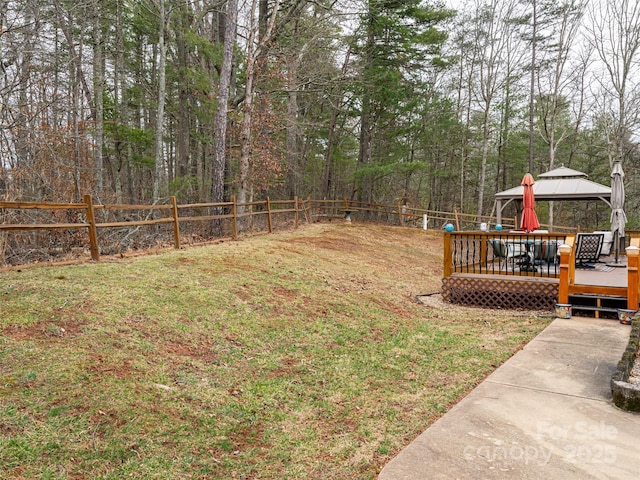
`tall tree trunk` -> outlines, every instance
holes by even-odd
[[[64,15],[64,11],[59,1],[60,0],[54,0],[56,10],[62,31],[69,45],[71,61],[76,63],[75,68],[78,77],[79,91],[80,93],[80,86],[86,101],[92,112],[92,117],[95,118],[95,110],[92,95],[82,68],[82,51],[76,52],[72,26],[75,24],[75,18],[73,18],[69,12],[69,19]],[[80,38],[80,42],[82,43],[82,38]]]
[[[243,211],[245,202],[247,204],[248,186],[248,181],[250,166],[250,162],[252,135],[251,125],[253,118],[253,102],[256,61],[256,57],[251,51],[246,60],[246,78],[245,95],[243,107],[243,115],[241,125],[241,144],[238,179],[237,202],[241,204],[240,211]],[[255,41],[254,30],[253,28],[249,38],[249,44]]]
[[[537,0],[531,0],[533,9],[532,16],[532,31],[531,48],[530,81],[529,116],[529,172],[534,176],[534,138],[535,134],[534,115],[536,67],[536,52],[538,23],[537,12]]]
[[[327,199],[329,194],[331,174],[331,167],[336,130],[338,122],[338,116],[341,110],[343,101],[343,89],[340,82],[335,88],[335,94],[329,100],[332,104],[332,108],[328,134],[327,145],[324,157],[321,192],[321,199]],[[350,60],[351,51],[348,49],[343,63],[339,82],[342,81],[346,76]]]
[[[96,171],[96,193],[101,196],[104,188],[103,164],[104,118],[104,107],[103,96],[105,79],[104,78],[104,65],[102,25],[101,19],[102,15],[101,8],[102,3],[98,0],[94,0],[94,43],[93,78],[94,88],[95,122],[94,160]]]
[[[126,148],[120,137],[120,132],[121,124],[125,122],[126,116],[126,99],[124,98],[126,87],[126,75],[125,71],[124,46],[123,4],[124,0],[116,0],[116,6],[115,19],[116,23],[115,28],[115,37],[116,50],[114,74],[114,104],[116,112],[115,114],[114,163],[111,168],[113,178],[116,203],[123,203],[123,182],[124,166],[127,153]]]
[[[490,106],[488,101],[484,116],[482,130],[481,164],[478,186],[478,191],[477,214],[479,216],[483,215],[484,201],[484,193],[486,182],[486,174],[489,149],[489,110]]]
[[[164,165],[163,147],[164,123],[164,113],[166,86],[166,46],[165,41],[166,21],[165,0],[159,0],[159,12],[158,67],[158,73],[157,108],[156,121],[155,144],[155,166],[153,174],[153,183],[152,200],[154,204],[159,202],[160,197],[160,191]]]
[[[373,116],[372,99],[367,86],[364,86],[364,91],[362,95],[362,103],[359,139],[358,164],[363,165],[371,164],[372,160],[373,134],[374,123]],[[378,11],[370,2],[369,7],[369,22],[367,26],[366,55],[364,70],[370,69],[373,65],[373,52],[375,48],[375,40],[374,23],[377,19]],[[360,181],[358,197],[360,201],[370,203],[372,200],[372,182],[368,174],[364,174]]]
[[[190,172],[190,129],[191,131],[189,81],[185,76],[189,68],[188,49],[186,35],[191,27],[191,17],[188,6],[181,3],[177,18],[173,25],[176,32],[176,48],[178,76],[178,103],[176,119],[176,155],[175,168],[174,172],[169,171],[169,181],[174,173],[177,178],[186,177]]]
[[[16,168],[25,167],[29,168],[34,161],[30,138],[32,134],[29,124],[30,113],[29,108],[30,103],[29,98],[29,86],[32,81],[33,66],[33,43],[37,33],[37,19],[35,15],[36,8],[34,0],[27,0],[25,11],[25,28],[23,45],[24,49],[18,65],[16,78],[19,79],[18,92],[18,108],[16,122],[16,136],[15,140]],[[34,196],[34,184],[26,176],[16,180],[19,192],[26,197]]]
[[[224,38],[222,60],[219,82],[217,109],[214,122],[215,150],[212,184],[212,202],[224,202],[224,187],[226,156],[226,146],[227,112],[229,101],[230,87],[233,68],[233,49],[235,44],[238,7],[238,0],[228,0],[226,18],[224,26]]]
[[[82,61],[80,57],[83,50],[83,46],[81,42],[78,47],[76,57],[70,63],[70,77],[72,80],[71,88],[72,98],[72,109],[73,147],[72,155],[73,161],[74,196],[76,202],[80,202],[82,198],[80,179],[81,175],[80,156],[80,107],[81,103],[80,94],[80,86],[82,75],[81,69]],[[78,38],[83,39],[82,32]],[[72,48],[72,51],[76,50]]]
[[[298,93],[297,78],[298,60],[297,56],[290,56],[288,60],[287,77],[287,109],[286,122],[287,126],[286,133],[286,155],[288,194],[293,198],[299,194],[299,178],[301,177],[300,164],[300,154],[298,142],[299,138],[298,127]]]
[[[507,176],[507,167],[508,161],[506,155],[506,151],[508,144],[511,126],[511,75],[508,73],[504,90],[503,103],[501,111],[500,132],[498,150],[498,175],[496,179],[497,191],[501,191],[506,188]]]

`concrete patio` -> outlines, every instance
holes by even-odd
[[[630,328],[613,320],[578,317],[556,320],[522,350],[510,359],[396,456],[379,474],[380,480],[467,479],[626,479],[637,478],[640,453],[640,416],[617,409],[611,402],[610,379],[628,341]]]

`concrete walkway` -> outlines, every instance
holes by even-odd
[[[616,408],[611,401],[610,378],[629,340],[630,326],[620,324],[615,320],[574,317],[570,319],[557,319],[521,351],[517,353],[395,457],[380,473],[379,480],[428,479],[545,479],[640,479],[640,415],[625,412]]]

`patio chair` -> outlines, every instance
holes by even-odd
[[[576,236],[576,252],[575,256],[576,260],[576,268],[595,268],[595,264],[599,259],[604,241],[604,235],[601,233],[578,233]]]
[[[558,263],[558,240],[542,240],[540,241],[536,241],[534,245],[534,256],[536,264],[540,264],[545,263],[548,265]]]
[[[515,271],[516,262],[521,260],[527,256],[527,252],[523,245],[499,239],[488,239],[491,245],[493,250],[494,259],[498,259],[500,265],[504,262],[506,271],[510,265],[512,271]]]
[[[599,256],[607,256],[611,255],[612,250],[613,246],[614,236],[611,231],[596,231],[592,233],[598,234],[602,234],[604,238],[603,241],[603,246]]]

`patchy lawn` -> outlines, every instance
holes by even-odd
[[[442,272],[442,236],[435,232],[383,226],[339,223],[309,225],[298,230],[149,256],[62,267],[40,267],[0,272],[0,470],[6,478],[90,479],[166,478],[369,479],[413,438],[549,323],[550,315],[538,312],[500,311],[454,307],[433,299],[425,304],[415,300],[418,295],[439,292]]]

